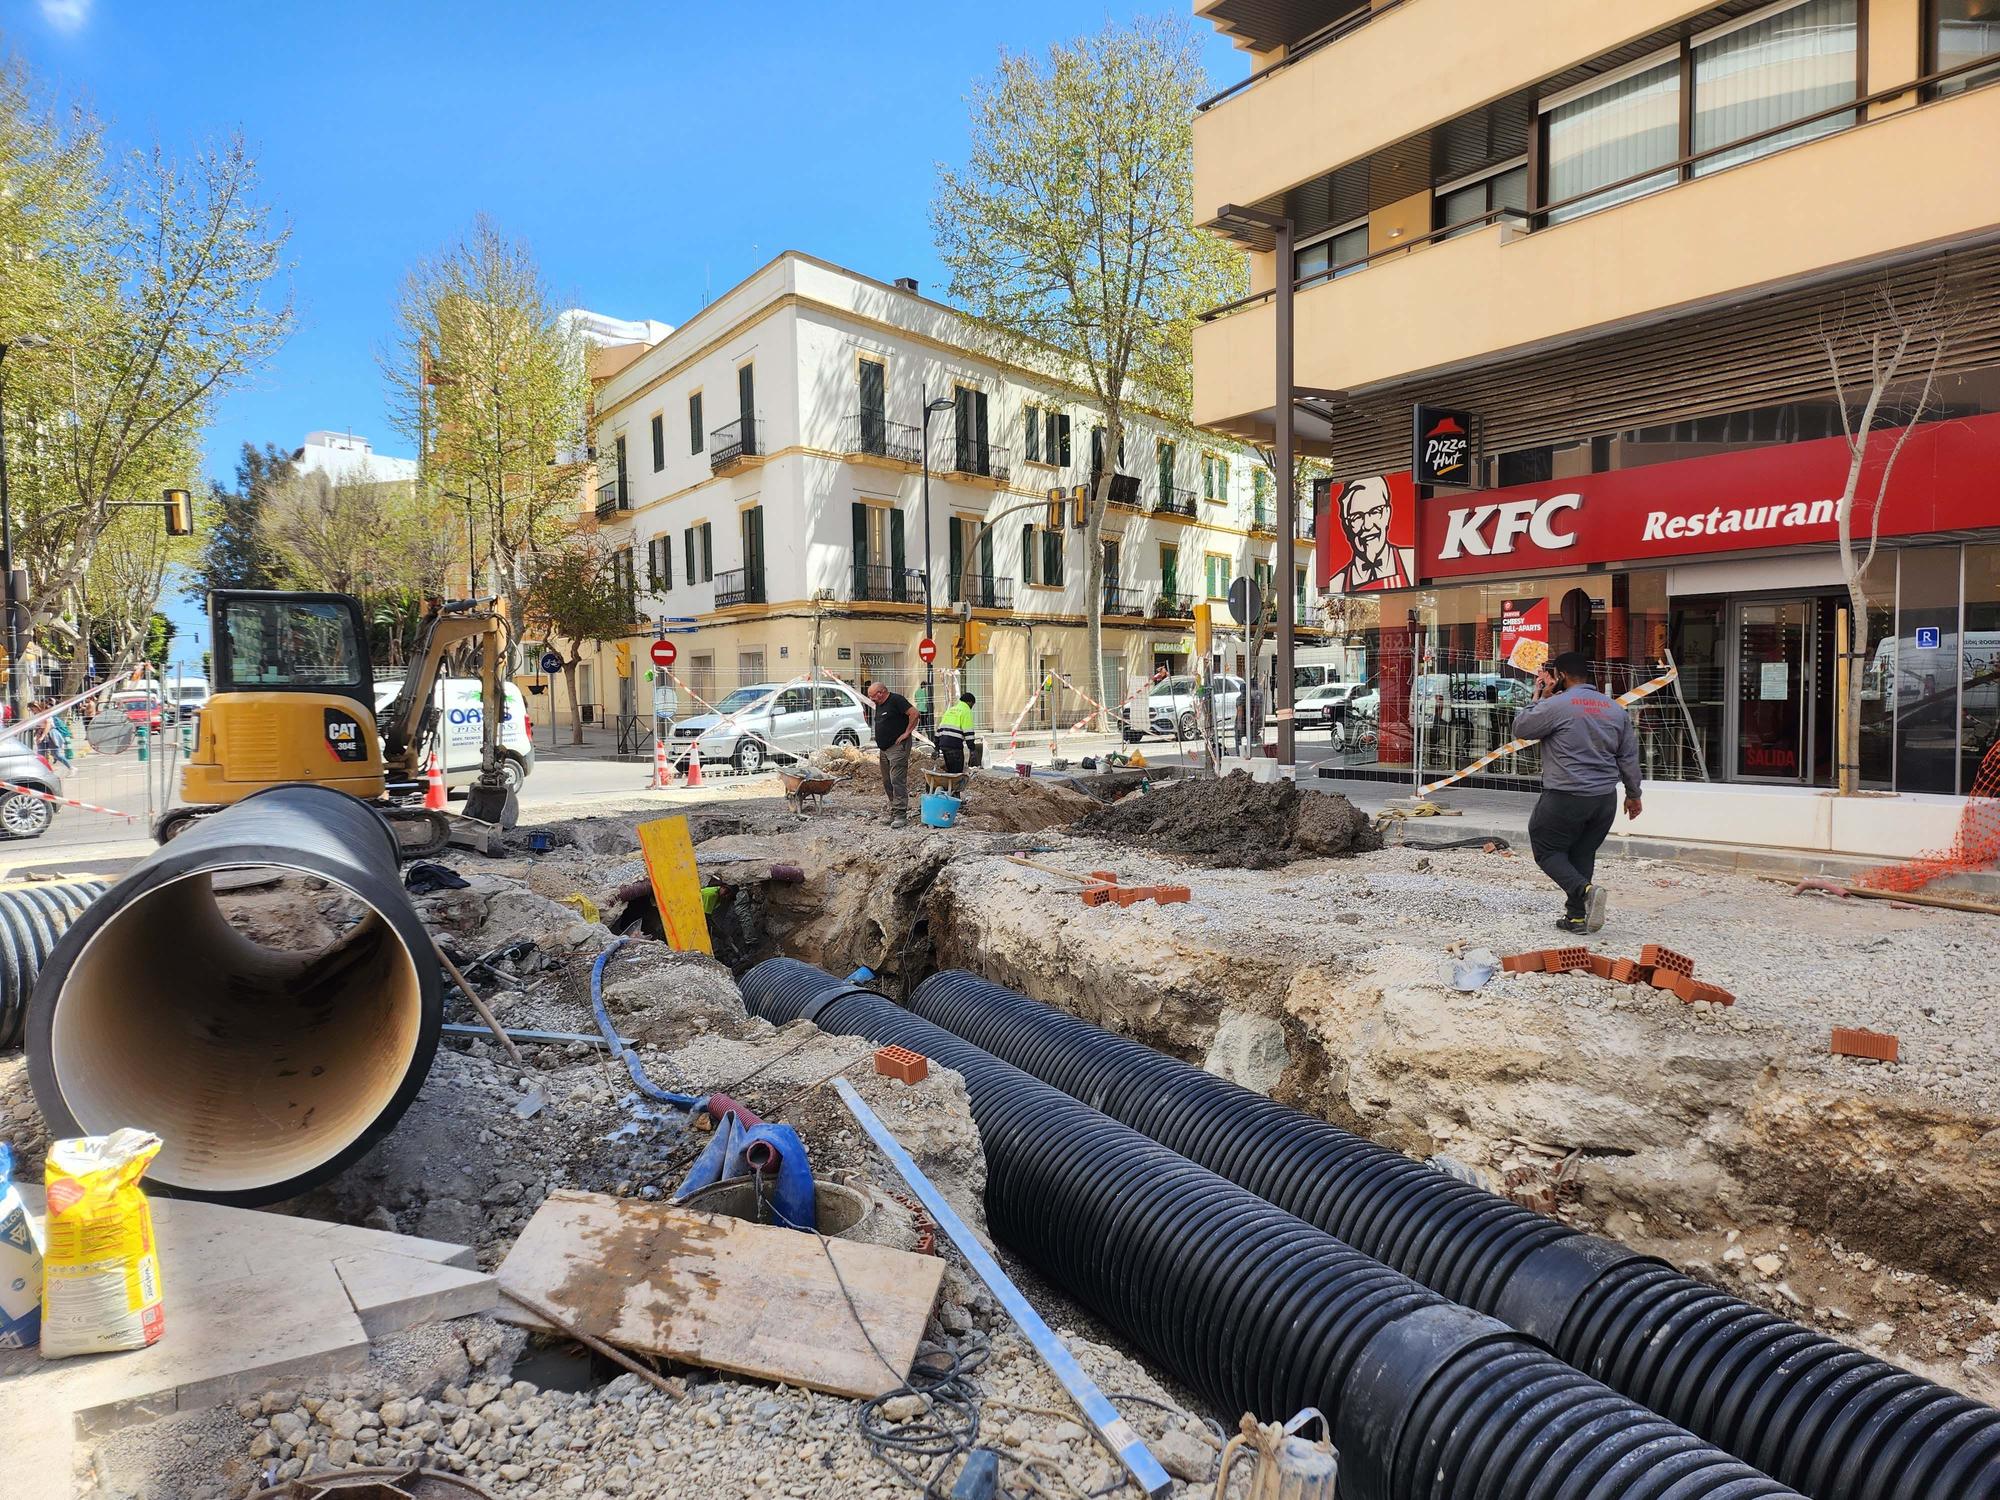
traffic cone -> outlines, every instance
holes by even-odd
[[[687,766],[685,785],[689,788],[696,788],[703,784],[701,769],[701,759],[698,749],[691,748]]]
[[[427,772],[427,782],[423,805],[426,810],[445,811],[448,807],[447,790],[435,751],[429,757]]]
[[[654,789],[667,789],[673,785],[673,777],[669,759],[666,740],[659,737],[656,742]]]

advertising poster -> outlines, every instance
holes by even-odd
[[[1540,670],[1549,657],[1549,604],[1546,597],[1529,599],[1508,599],[1501,603],[1500,655],[1510,666],[1531,675]]]
[[[1317,526],[1317,573],[1322,590],[1342,594],[1413,588],[1417,583],[1415,489],[1409,472],[1339,481],[1328,486],[1328,523]]]

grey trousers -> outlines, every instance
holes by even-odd
[[[879,757],[883,787],[890,813],[899,817],[907,817],[908,775],[913,741],[906,739],[895,745],[879,751]]]

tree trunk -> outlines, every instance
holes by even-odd
[[[1861,708],[1869,630],[1867,602],[1860,577],[1850,575],[1847,582],[1850,613],[1847,671],[1847,688],[1839,730],[1836,787],[1839,796],[1854,796],[1858,791]]]
[[[585,743],[580,703],[577,686],[577,669],[580,659],[572,658],[564,662],[562,669],[571,707],[572,727],[572,745],[581,746]]]

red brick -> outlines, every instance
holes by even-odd
[[[1115,872],[1104,870],[1095,870],[1088,873],[1088,878],[1110,884],[1116,884],[1119,878]]]
[[[1591,967],[1589,950],[1580,946],[1571,946],[1545,950],[1546,967],[1549,972],[1558,973],[1574,970],[1587,970]]]
[[[911,1085],[921,1082],[928,1074],[928,1061],[923,1055],[897,1045],[878,1048],[874,1055],[874,1072]]]
[[[1152,888],[1143,886],[1127,887],[1113,885],[1105,888],[1105,893],[1112,902],[1122,908],[1127,908],[1140,901],[1147,899],[1152,893]]]
[[[1682,977],[1671,970],[1656,968],[1649,972],[1646,982],[1656,989],[1673,992],[1676,986],[1676,981]]]
[[[1900,1050],[1898,1036],[1891,1034],[1877,1033],[1866,1029],[1834,1027],[1831,1034],[1830,1049],[1833,1055],[1875,1059],[1886,1062],[1899,1061]]]
[[[1611,961],[1609,977],[1619,983],[1634,983],[1643,982],[1640,977],[1642,966],[1635,960],[1628,958],[1618,958]]]
[[[1191,901],[1191,888],[1181,885],[1163,885],[1154,888],[1154,899],[1160,905],[1186,903]]]
[[[1692,976],[1695,967],[1694,960],[1656,943],[1646,943],[1642,948],[1640,962],[1656,967],[1669,969],[1684,975]]]
[[[1511,973],[1540,972],[1545,968],[1543,950],[1534,950],[1528,952],[1504,956],[1501,961],[1503,971]]]
[[[1718,985],[1701,981],[1690,981],[1689,991],[1685,996],[1689,1003],[1704,1002],[1716,1005],[1729,1006],[1733,1005],[1735,1000],[1734,994]]]
[[[1116,887],[1100,884],[1083,888],[1079,893],[1082,901],[1087,906],[1095,906],[1105,904]]]
[[[1593,952],[1589,956],[1589,967],[1596,977],[1608,979],[1612,976],[1613,961],[1609,956]]]

